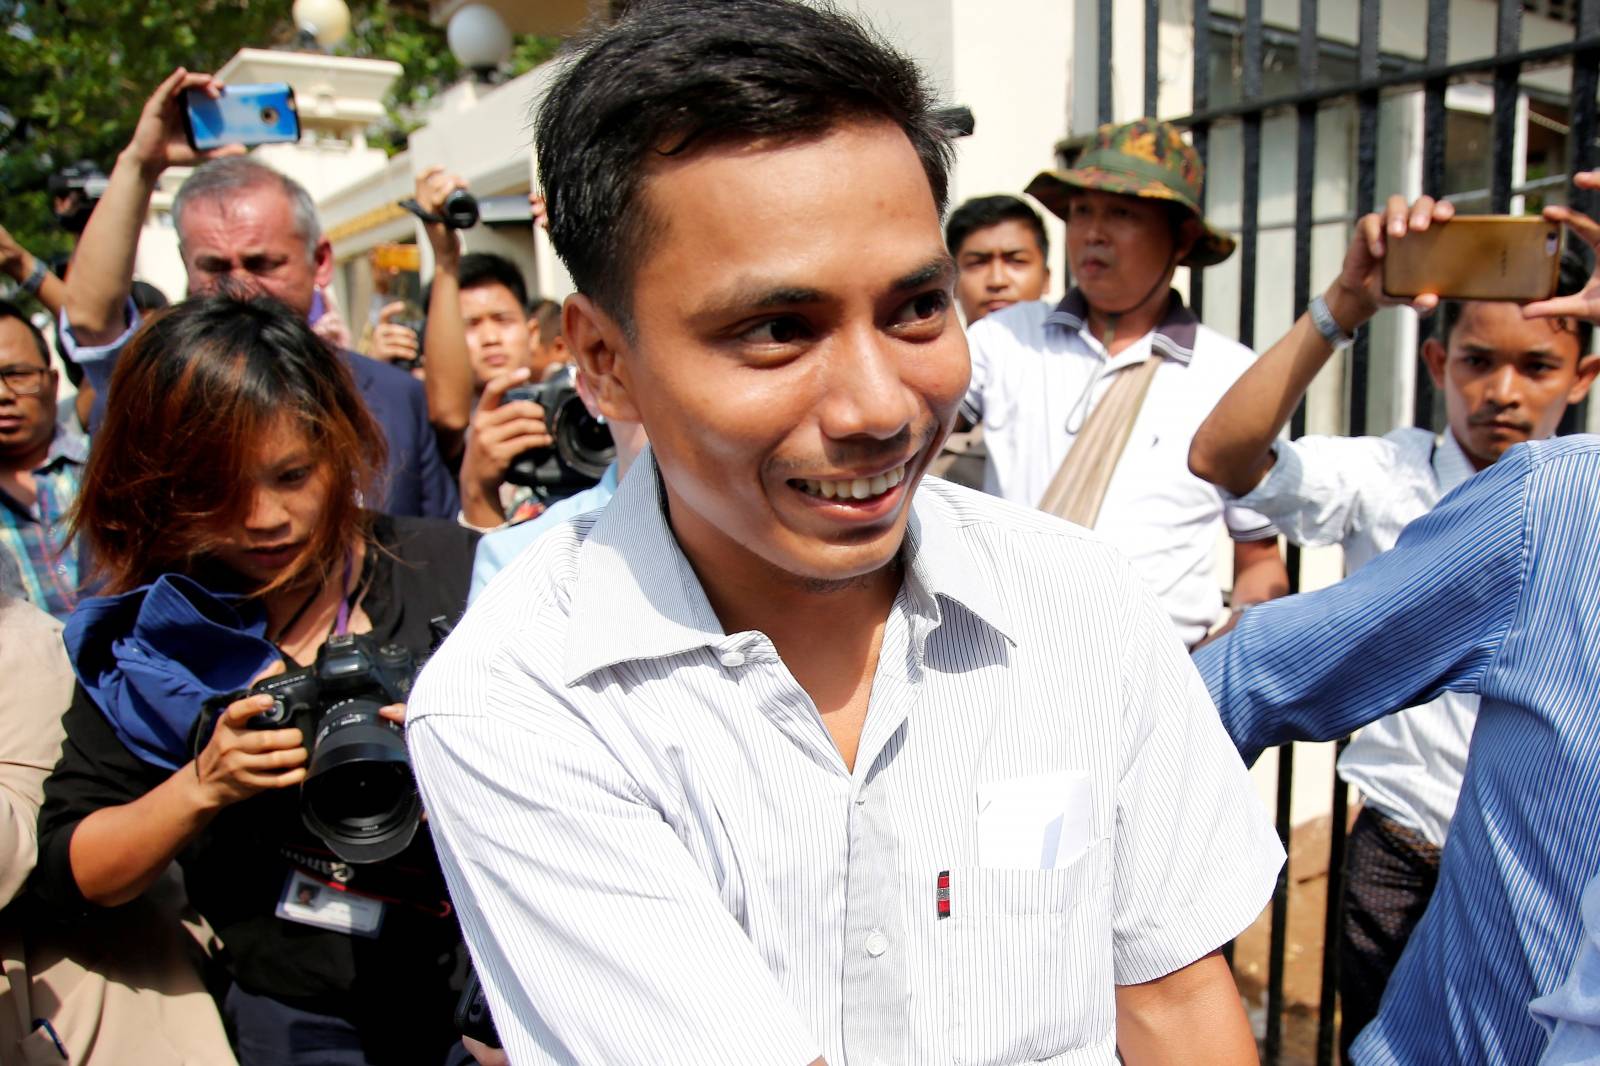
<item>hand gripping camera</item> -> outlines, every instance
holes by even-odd
[[[418,666],[409,650],[394,644],[380,645],[368,635],[341,634],[329,638],[312,665],[258,682],[250,692],[273,696],[273,707],[249,720],[251,729],[300,728],[310,757],[300,796],[303,823],[347,863],[369,863],[399,855],[410,843],[420,822],[421,804],[409,765],[402,727],[378,715],[381,707],[407,701]]]
[[[502,401],[530,400],[543,409],[553,446],[530,450],[516,457],[507,469],[506,480],[513,484],[542,489],[552,498],[567,496],[597,483],[616,456],[615,444],[609,428],[603,420],[590,413],[577,392],[575,370],[569,364],[540,384],[517,386],[506,391]]]

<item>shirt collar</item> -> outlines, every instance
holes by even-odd
[[[572,585],[570,618],[563,658],[564,684],[573,685],[600,669],[632,661],[656,659],[722,643],[727,636],[669,526],[657,468],[651,450],[644,450],[580,546]],[[931,488],[923,488],[914,499],[903,557],[908,560],[906,591],[914,610],[940,618],[940,599],[954,601],[1014,643],[1008,620],[971,551],[962,542],[948,503]]]
[[[1434,453],[1432,465],[1438,485],[1442,493],[1448,493],[1472,476],[1476,470],[1451,431],[1447,427]]]
[[[89,446],[89,437],[65,421],[58,419],[50,446],[45,460],[37,469],[42,471],[64,461],[81,466],[87,462]]]
[[[1188,365],[1193,357],[1199,322],[1197,318],[1185,304],[1176,290],[1171,290],[1167,312],[1152,332],[1151,341],[1152,349],[1181,364]],[[1080,288],[1074,287],[1045,319],[1046,328],[1054,326],[1078,332],[1087,329],[1088,303]]]

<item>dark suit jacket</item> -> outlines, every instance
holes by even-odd
[[[380,510],[393,515],[456,519],[460,508],[457,485],[441,459],[434,430],[429,422],[424,391],[420,383],[404,371],[348,350],[342,354],[368,407],[387,438],[388,458],[385,483],[387,492]]]

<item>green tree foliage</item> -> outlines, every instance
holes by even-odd
[[[142,0],[0,0],[0,175],[0,220],[26,248],[45,256],[65,251],[70,240],[57,229],[48,207],[47,182],[51,172],[78,159],[90,159],[108,171],[130,135],[148,93],[177,66],[202,71],[219,69],[240,47],[295,47],[289,0],[194,0],[157,4]],[[423,121],[428,101],[463,74],[447,46],[444,30],[429,23],[426,0],[349,0],[353,31],[334,53],[396,60],[405,68],[390,97],[388,122],[373,132],[373,142],[399,151],[408,133]],[[548,38],[518,37],[508,71],[517,75],[552,55],[557,42]]]

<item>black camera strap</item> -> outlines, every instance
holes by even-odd
[[[408,198],[398,201],[399,206],[423,222],[439,224],[448,224],[448,220],[444,217],[424,210],[415,199]]]

